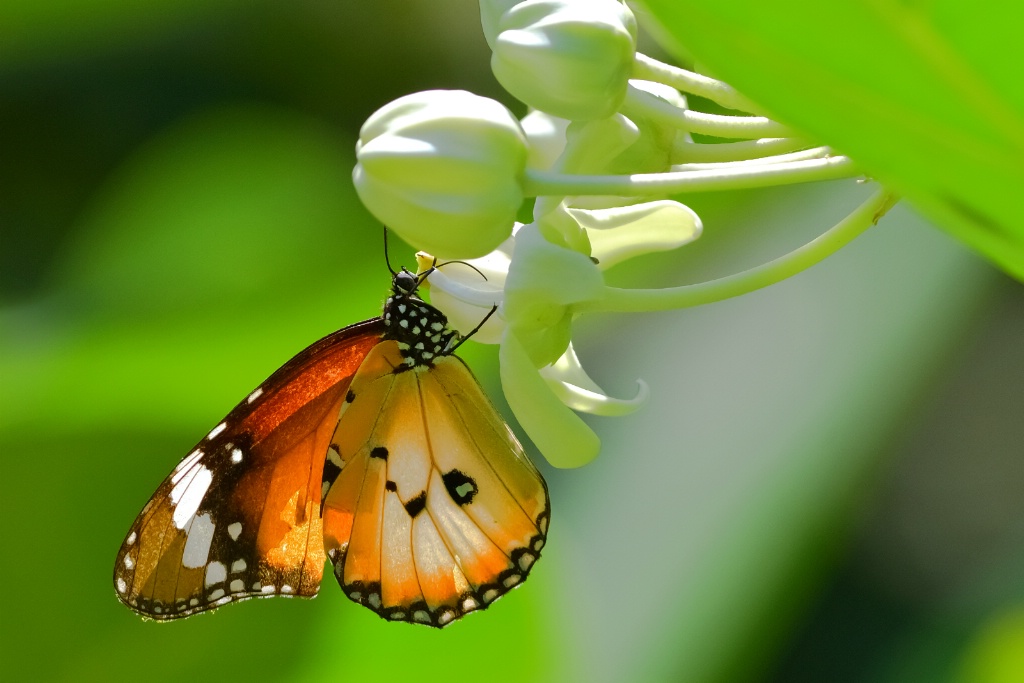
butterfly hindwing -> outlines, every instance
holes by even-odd
[[[279,594],[313,596],[318,592],[324,559],[319,512],[324,460],[350,380],[369,350],[381,340],[383,322],[377,319],[342,329],[302,351],[254,391],[203,439],[162,483],[132,526],[118,553],[113,581],[120,600],[144,616],[157,619],[184,617],[235,600]]]
[[[325,467],[323,518],[325,546],[342,589],[352,599],[373,609],[384,618],[443,626],[470,611],[484,607],[525,579],[545,540],[548,515],[548,497],[545,484],[462,361],[444,354],[428,363],[408,364],[396,341],[385,341],[372,350],[349,387],[327,460],[337,461],[337,468]]]

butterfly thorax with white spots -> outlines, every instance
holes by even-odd
[[[449,328],[447,317],[440,311],[416,296],[416,286],[419,282],[416,277],[405,270],[395,275],[392,295],[387,298],[384,308],[385,339],[396,340],[407,367],[431,366],[435,358],[450,354],[460,338],[457,332]]]

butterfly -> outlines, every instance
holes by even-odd
[[[446,316],[416,295],[428,272],[417,275],[403,269],[395,274],[382,316],[346,327],[311,345],[270,376],[210,431],[164,480],[133,523],[116,556],[114,588],[121,602],[144,617],[159,620],[182,618],[232,602],[276,595],[315,597],[327,558],[345,595],[386,619],[442,627],[472,611],[485,608],[526,579],[545,543],[550,513],[547,485],[464,362],[452,353],[465,338],[449,327]]]

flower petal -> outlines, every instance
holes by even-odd
[[[606,291],[601,273],[587,255],[552,244],[542,237],[536,225],[531,224],[520,229],[516,236],[516,245],[505,288],[504,316],[526,349],[536,368],[554,363],[564,352],[568,345],[573,317],[573,304],[601,299]]]
[[[506,330],[499,351],[501,381],[506,398],[521,426],[547,460],[557,468],[576,468],[591,462],[599,452],[600,442],[596,434],[571,410],[558,399],[533,365],[528,354],[511,330]]]
[[[466,262],[442,262],[428,277],[426,284],[429,288],[431,304],[445,313],[451,326],[462,334],[467,334],[486,318],[486,322],[473,336],[474,341],[489,344],[499,344],[505,327],[505,322],[500,309],[488,318],[493,306],[502,304],[504,297],[503,289],[515,238],[509,238],[498,249],[483,257]],[[419,272],[425,272],[434,265],[436,259],[424,252],[418,252],[417,259]]]
[[[683,204],[669,200],[659,200],[636,205],[594,210],[572,208],[566,209],[587,232],[591,244],[593,257],[598,259],[600,268],[606,269],[632,257],[647,253],[671,250],[696,240],[702,234],[702,224],[698,215]]]

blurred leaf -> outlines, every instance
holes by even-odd
[[[353,148],[306,118],[263,107],[235,107],[200,116],[173,128],[138,153],[108,183],[61,261],[52,297],[0,316],[0,326],[10,331],[1,337],[0,372],[7,379],[0,394],[0,424],[31,428],[53,420],[45,406],[61,404],[69,396],[89,397],[50,429],[191,422],[201,414],[214,421],[290,356],[332,330],[377,315],[388,284],[378,229],[359,204],[349,183]]]
[[[119,310],[135,318],[186,310],[191,314],[243,304],[266,307],[268,290],[283,300],[324,283],[325,274],[352,264],[351,253],[336,236],[347,214],[362,210],[350,187],[353,141],[340,139],[311,120],[274,108],[251,105],[215,110],[181,122],[139,150],[109,182],[95,201],[65,260],[60,285],[87,306],[109,313]]]
[[[9,64],[46,58],[59,57],[84,51],[109,49],[113,45],[141,44],[173,26],[194,21],[239,4],[238,0],[4,0],[0,5],[0,63]]]
[[[345,598],[328,572],[316,607],[320,622],[315,637],[310,639],[304,665],[293,670],[290,680],[315,682],[339,678],[366,683],[415,680],[424,683],[445,683],[455,680],[478,680],[496,683],[530,681],[559,680],[549,674],[558,668],[559,644],[549,624],[551,612],[545,601],[553,572],[548,558],[544,557],[525,584],[503,597],[483,613],[471,615],[441,631],[412,625],[388,623],[366,609],[357,607]]]
[[[1017,683],[1024,680],[1024,606],[1019,606],[992,616],[980,629],[964,656],[958,680],[964,683]]]
[[[953,0],[930,2],[898,2],[894,0],[809,5],[795,0],[767,3],[744,0],[726,3],[694,0],[647,0],[647,5],[677,44],[677,53],[689,55],[786,122],[855,158],[870,175],[904,195],[939,225],[1020,280],[1024,278],[1024,122],[1024,81],[1018,74],[1024,55],[1018,33],[1024,22],[1024,6],[990,0],[969,5]]]

